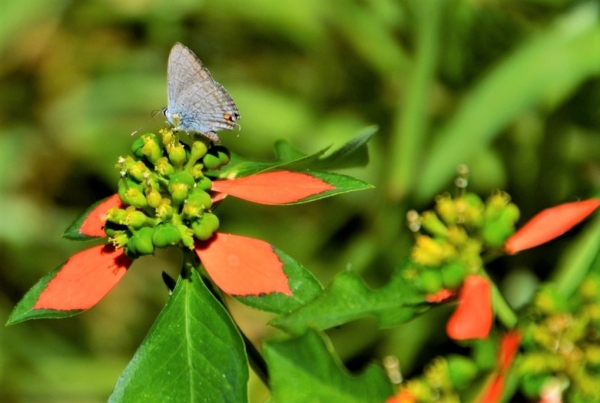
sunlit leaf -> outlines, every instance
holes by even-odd
[[[378,319],[381,326],[385,327],[408,321],[418,314],[427,310],[429,306],[422,297],[415,295],[411,289],[403,282],[401,275],[396,275],[391,282],[379,290],[371,290],[355,272],[347,271],[337,275],[330,286],[319,296],[301,308],[288,315],[273,320],[271,324],[292,333],[298,334],[304,331],[307,326],[322,330],[365,317],[374,317]]]
[[[119,379],[108,402],[179,402],[247,402],[248,364],[242,338],[227,312],[208,290],[194,269],[189,278],[180,278],[171,297],[144,341]]]

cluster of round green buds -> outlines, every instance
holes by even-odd
[[[205,174],[219,169],[230,162],[230,153],[225,147],[212,144],[208,139],[202,138],[193,141],[191,145],[180,142],[172,131],[163,129],[158,134],[144,134],[132,144],[132,156],[120,157],[116,167],[122,172],[118,188],[118,194],[125,208],[111,208],[105,218],[105,231],[115,246],[125,248],[126,254],[133,258],[154,253],[154,249],[175,245],[182,245],[190,249],[194,248],[195,239],[208,240],[218,228],[219,220],[211,211],[213,201],[210,192],[213,181]]]
[[[521,380],[521,388],[527,396],[538,397],[548,385],[564,385],[564,401],[600,401],[600,342],[600,275],[590,275],[584,279],[576,293],[568,298],[551,286],[544,287],[536,294],[529,317],[531,321],[525,328],[521,345],[524,351],[521,357],[515,363],[515,368]]]
[[[434,359],[425,369],[421,376],[409,380],[403,384],[400,394],[403,392],[412,402],[431,402],[435,401],[446,402],[461,402],[459,392],[469,387],[474,379],[478,374],[479,370],[475,362],[469,358],[457,355],[451,355],[446,358],[439,357]]]
[[[447,194],[437,196],[434,210],[425,211],[421,214],[411,210],[407,215],[409,228],[416,233],[416,241],[411,251],[412,266],[405,271],[405,277],[410,278],[419,290],[429,295],[444,288],[453,290],[459,287],[467,275],[476,273],[481,270],[483,264],[481,254],[485,249],[496,249],[502,246],[504,242],[514,231],[514,225],[519,217],[519,211],[506,193],[496,192],[484,203],[478,195],[471,193],[464,193],[456,199]]]

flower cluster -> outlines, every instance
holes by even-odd
[[[483,269],[483,253],[500,249],[506,240],[514,231],[514,225],[519,217],[519,211],[506,193],[498,192],[491,196],[485,203],[476,194],[466,193],[455,199],[446,194],[436,198],[435,211],[426,211],[420,215],[413,211],[408,214],[409,227],[416,233],[416,241],[411,253],[411,264],[403,273],[404,277],[412,282],[415,288],[424,294],[429,302],[441,302],[458,294],[460,303],[457,310],[448,323],[448,334],[455,339],[461,339],[487,337],[492,324],[491,294],[490,286]],[[470,318],[468,322],[462,320],[466,309]]]
[[[213,146],[209,148],[210,142],[204,138],[194,141],[190,146],[178,141],[171,131],[161,130],[160,137],[150,134],[145,135],[135,141],[132,146],[133,156],[120,158],[117,166],[122,176],[118,188],[118,194],[121,201],[127,208],[113,207],[107,211],[105,229],[111,243],[118,248],[125,248],[126,255],[133,258],[154,253],[154,249],[181,243],[185,247],[193,250],[196,240],[204,241],[211,238],[219,226],[219,218],[211,211],[213,200],[210,194],[212,182],[204,172],[218,169],[230,161],[229,151],[224,146]]]
[[[600,276],[593,274],[586,277],[572,298],[566,298],[549,285],[541,289],[537,294],[527,316],[531,322],[525,327],[522,344],[524,352],[515,365],[515,370],[521,381],[521,388],[526,395],[532,397],[542,397],[555,387],[559,386],[559,395],[563,394],[567,401],[600,401],[600,392],[598,388],[600,363]]]
[[[133,143],[131,156],[119,158],[117,165],[121,175],[118,187],[118,193],[93,205],[65,233],[65,237],[76,240],[104,239],[105,243],[79,252],[40,280],[26,295],[11,314],[9,324],[35,318],[62,317],[71,316],[91,307],[104,297],[120,280],[138,257],[153,254],[157,248],[176,246],[184,250],[184,258],[198,260],[213,282],[227,294],[241,297],[278,294],[283,297],[293,299],[294,291],[286,266],[291,260],[266,242],[241,236],[218,232],[219,220],[213,209],[228,195],[263,204],[290,204],[306,202],[342,193],[369,188],[368,184],[350,177],[329,172],[272,170],[265,164],[241,177],[237,177],[235,168],[225,175],[223,169],[231,160],[230,152],[225,148],[201,136],[189,145],[179,140],[178,136],[169,129],[162,129],[158,135],[148,134],[142,136]]]

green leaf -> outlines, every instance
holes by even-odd
[[[317,402],[338,403],[362,403],[383,402],[393,394],[393,388],[382,370],[374,365],[370,365],[362,374],[355,376],[348,374],[338,358],[334,356],[330,344],[314,331],[310,331],[300,337],[283,341],[271,341],[264,344],[263,351],[271,375],[272,395],[272,403],[296,403]]]
[[[230,163],[220,171],[211,172],[207,174],[221,178],[235,178],[247,176],[261,172],[278,169],[296,170],[317,169],[340,169],[366,165],[368,161],[368,154],[367,143],[377,131],[377,126],[369,126],[348,142],[332,153],[325,155],[331,146],[309,155],[295,149],[286,140],[280,140],[275,143],[276,160],[267,162],[259,161],[242,157],[232,153]]]
[[[281,293],[275,293],[265,294],[258,296],[236,296],[236,299],[245,304],[254,308],[279,314],[285,314],[299,308],[315,298],[323,291],[322,287],[316,278],[297,261],[277,248],[273,247],[273,249],[283,264],[283,270],[288,279],[288,284],[293,294],[291,297]]]
[[[299,309],[287,315],[273,320],[270,324],[276,326],[294,334],[299,334],[309,327],[323,330],[365,317],[376,317],[382,327],[387,327],[410,320],[415,316],[429,309],[429,305],[425,301],[422,296],[415,294],[405,281],[399,271],[388,284],[379,290],[371,290],[356,273],[349,271],[341,273],[335,277],[331,285],[318,297]]]
[[[158,318],[144,341],[119,379],[108,402],[226,402],[235,403],[247,401],[248,364],[242,338],[227,312],[208,290],[196,271],[192,269],[190,279],[180,278],[170,299]]]
[[[598,8],[590,4],[584,4],[562,20],[554,24],[524,45],[493,70],[468,93],[454,116],[437,135],[424,165],[417,196],[421,200],[428,200],[446,184],[454,174],[457,164],[468,162],[490,144],[515,117],[533,107],[543,104],[556,104],[567,96],[586,79],[600,72],[600,26],[598,22]]]

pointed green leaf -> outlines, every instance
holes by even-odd
[[[339,359],[335,356],[329,343],[325,342],[321,336],[312,330],[300,337],[283,341],[271,341],[264,344],[263,351],[271,375],[272,403],[300,403],[313,402],[342,403],[363,403],[382,402],[393,394],[393,388],[381,368],[371,364],[364,372],[357,376],[350,375],[345,369]]]
[[[422,296],[415,294],[404,281],[400,273],[396,274],[389,284],[378,290],[371,290],[358,275],[350,271],[346,271],[337,275],[330,286],[319,296],[301,308],[287,315],[274,320],[270,323],[291,333],[297,334],[303,332],[307,327],[311,327],[322,330],[365,317],[374,317],[378,319],[381,326],[386,327],[405,322],[430,308]]]
[[[207,289],[196,271],[192,270],[190,278],[186,279],[180,278],[170,299],[137,352],[119,379],[108,402],[212,402],[242,403],[247,401],[248,363],[242,339],[229,314]]]
[[[274,252],[276,253],[283,264],[283,270],[288,279],[288,284],[293,295],[289,296],[281,293],[277,293],[263,294],[259,296],[244,296],[246,297],[235,296],[239,301],[254,308],[279,314],[289,313],[317,297],[322,291],[322,287],[316,278],[298,262],[277,248],[273,247]]]
[[[368,154],[367,143],[377,131],[377,126],[369,126],[348,142],[332,153],[325,155],[331,147],[327,147],[315,153],[308,155],[292,147],[287,141],[280,140],[275,143],[276,160],[267,162],[254,160],[242,157],[232,153],[230,163],[220,171],[208,173],[219,178],[238,178],[270,170],[281,169],[298,171],[310,169],[315,170],[331,170],[362,166],[368,164]]]

